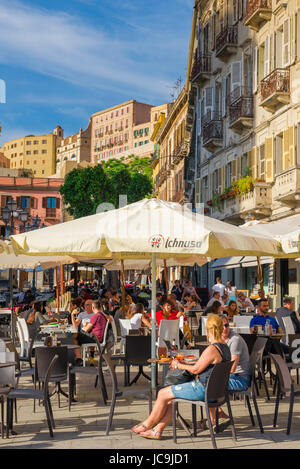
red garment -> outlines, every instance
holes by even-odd
[[[102,342],[106,325],[107,320],[103,313],[99,312],[96,313],[91,316],[90,321],[90,322],[93,326],[92,333],[94,333],[98,339],[100,343]]]
[[[88,293],[87,293],[83,296],[83,300],[85,301],[89,299],[92,299],[92,296]]]
[[[156,321],[158,326],[159,326],[162,319],[165,319],[163,315],[163,311],[161,310],[156,312]],[[174,310],[169,314],[168,320],[173,320],[178,319],[177,317],[178,311]]]

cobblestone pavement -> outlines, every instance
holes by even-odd
[[[41,405],[33,414],[33,400],[19,400],[17,416],[18,422],[14,424],[14,429],[18,434],[0,440],[0,449],[4,448],[23,449],[105,449],[175,449],[179,450],[194,449],[207,449],[212,448],[209,431],[199,431],[198,437],[190,437],[179,425],[177,445],[172,441],[172,430],[170,425],[166,430],[161,441],[156,441],[144,439],[130,432],[130,427],[146,418],[148,406],[146,401],[142,398],[132,397],[118,400],[116,405],[112,431],[108,437],[104,434],[109,411],[110,400],[107,406],[103,405],[99,389],[94,389],[94,379],[90,376],[85,376],[81,381],[78,375],[77,382],[77,402],[72,405],[71,412],[69,412],[66,398],[62,397],[59,409],[56,395],[52,398],[54,415],[56,426],[53,439],[49,435],[44,410]],[[256,427],[252,427],[247,409],[243,401],[237,400],[232,402],[232,408],[237,434],[237,442],[232,441],[230,427],[216,437],[218,448],[261,449],[275,449],[300,448],[300,403],[295,402],[291,435],[287,437],[285,430],[287,421],[288,405],[287,399],[281,400],[277,429],[273,428],[272,424],[275,402],[275,398],[271,396],[271,401],[266,401],[262,389],[258,401],[265,431],[262,435]],[[191,418],[191,405],[183,404],[180,408],[180,412],[189,422]],[[139,388],[149,386],[149,382],[142,377],[137,384]],[[31,386],[30,379],[22,378],[19,387]],[[123,384],[122,367],[117,367],[119,382]],[[104,374],[110,396],[110,376]]]

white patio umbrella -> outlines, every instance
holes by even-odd
[[[201,263],[197,255],[195,261],[193,261],[193,256],[185,258],[176,259],[172,258],[166,259],[166,267],[172,267],[177,265],[182,266],[194,266],[198,260],[198,265],[203,265],[210,261],[210,258],[203,257]],[[151,259],[127,259],[123,261],[124,263],[124,270],[146,270],[151,268]],[[114,260],[107,262],[104,266],[106,270],[113,271],[118,271],[122,269],[121,260],[115,259]],[[157,259],[157,267],[164,267],[164,260],[160,259]]]
[[[11,244],[5,241],[0,241],[0,269],[6,270],[7,269],[35,269],[41,267],[47,269],[57,266],[62,265],[77,263],[77,259],[67,255],[63,256],[56,255],[54,256],[32,256],[23,254],[17,255],[16,254]]]
[[[258,235],[272,236],[277,241],[281,244],[282,252],[280,256],[273,256],[276,257],[286,257],[293,258],[299,256],[300,248],[299,250],[300,242],[300,215],[298,214],[276,221],[268,222],[257,220],[251,221],[241,226],[241,228],[246,228],[248,232],[252,232],[255,236]]]
[[[12,277],[12,269],[19,269],[23,270],[28,269],[36,269],[40,267],[47,269],[60,265],[77,263],[78,261],[74,258],[68,255],[62,256],[31,256],[22,254],[20,255],[16,255],[10,242],[6,241],[0,240],[0,269],[5,270],[9,269],[10,287],[11,321],[11,336],[13,343],[15,339],[14,334],[13,307],[13,300]]]
[[[32,255],[69,255],[81,258],[134,259],[151,259],[152,278],[155,278],[157,259],[166,259],[171,258],[178,259],[193,256],[193,262],[201,262],[202,257],[218,257],[256,255],[273,255],[280,252],[280,247],[276,241],[260,234],[255,236],[246,230],[193,212],[177,203],[167,202],[156,199],[145,199],[138,202],[119,209],[86,217],[45,228],[41,235],[35,231],[12,236],[13,245],[16,252]],[[155,333],[156,313],[155,309],[156,289],[156,282],[152,282],[152,357],[155,358]],[[152,374],[152,382],[155,386],[155,375],[153,367]]]

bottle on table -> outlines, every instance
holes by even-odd
[[[265,333],[266,335],[270,335],[270,323],[269,319],[267,319],[265,325]]]
[[[171,354],[174,358],[177,355],[178,349],[176,342],[176,341],[177,340],[173,339],[171,347]]]

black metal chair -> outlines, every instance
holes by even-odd
[[[60,394],[64,395],[68,400],[69,411],[70,410],[71,402],[70,368],[68,358],[68,350],[67,346],[54,346],[48,347],[39,347],[35,348],[35,373],[34,377],[35,389],[37,384],[44,384],[47,374],[49,364],[54,356],[59,356],[52,370],[50,381],[55,383],[55,388],[50,397],[57,393],[59,408],[60,406]],[[62,390],[61,385],[62,381],[67,381],[68,385],[68,394]],[[35,400],[34,402],[34,413],[35,411]]]
[[[152,393],[151,388],[145,389],[136,389],[121,391],[118,388],[117,376],[115,371],[115,367],[109,355],[105,353],[102,356],[109,370],[112,381],[112,396],[109,417],[107,422],[106,431],[106,435],[108,435],[111,429],[116,401],[119,398],[137,395],[144,395],[148,397],[149,405],[149,414],[152,410]]]
[[[197,434],[197,429],[196,406],[199,406],[205,409],[208,424],[213,447],[215,449],[217,448],[215,438],[213,427],[208,409],[215,408],[216,410],[216,427],[218,430],[218,408],[226,403],[231,424],[232,434],[234,441],[236,441],[236,436],[230,403],[228,389],[228,381],[230,372],[233,362],[231,361],[215,364],[207,383],[204,401],[193,401],[184,399],[176,398],[172,400],[173,434],[173,439],[175,443],[177,442],[176,427],[176,415],[178,415],[178,404],[181,402],[192,404],[193,433],[196,438]]]
[[[252,350],[256,355],[257,359],[255,373],[252,377],[254,382],[255,390],[258,397],[259,395],[259,389],[261,386],[261,382],[263,382],[268,402],[270,399],[269,392],[264,371],[263,360],[264,362],[264,351],[266,346],[268,342],[268,339],[264,337],[257,337]],[[259,388],[257,385],[257,380],[259,383]]]
[[[6,433],[6,437],[9,438],[9,430],[12,430],[13,426],[13,400],[18,399],[29,399],[38,400],[42,402],[44,406],[50,435],[52,437],[54,436],[53,431],[55,426],[49,392],[49,383],[51,374],[59,357],[58,355],[54,355],[49,363],[43,383],[43,390],[29,389],[20,389],[22,388],[11,389],[6,396],[7,400],[7,418]]]
[[[244,340],[246,342],[248,349],[249,355],[251,355],[254,345],[256,341],[257,337],[255,334],[241,334],[243,333],[239,334]]]
[[[295,391],[293,381],[288,367],[283,357],[279,355],[275,354],[269,354],[274,363],[276,368],[276,377],[277,375],[279,385],[277,387],[277,391],[275,409],[274,414],[273,425],[274,429],[276,427],[280,400],[281,395],[284,395],[289,398],[289,407],[287,427],[286,432],[288,436],[290,433],[292,420],[294,400],[296,397],[300,396],[300,391]]]
[[[130,386],[138,381],[139,377],[142,375],[151,382],[151,378],[145,374],[143,370],[143,366],[149,365],[148,360],[151,356],[151,336],[134,336],[128,335],[125,339],[125,353],[124,357],[118,356],[124,360],[125,385]],[[130,380],[130,366],[138,366],[139,368],[138,374],[136,376],[131,382]]]
[[[256,382],[255,384],[256,377],[257,367],[260,367],[261,357],[261,351],[268,340],[265,338],[257,338],[257,341],[255,341],[252,352],[250,356],[250,367],[251,383],[249,389],[245,391],[239,391],[229,390],[229,394],[234,397],[239,396],[244,397],[246,402],[249,413],[250,419],[253,426],[255,426],[255,423],[251,407],[250,399],[252,399],[253,403],[255,409],[259,427],[261,433],[264,433],[262,422],[257,403],[256,396]]]
[[[95,342],[95,346],[97,347],[99,356],[97,367],[84,367],[74,366],[70,368],[70,374],[72,378],[71,381],[71,400],[73,400],[76,389],[76,375],[80,374],[81,375],[91,376],[95,376],[95,386],[96,388],[99,379],[100,386],[102,394],[104,405],[106,405],[108,397],[107,395],[107,391],[103,374],[102,367],[103,361],[102,356],[106,347],[102,347],[97,337],[93,333],[92,335]]]

